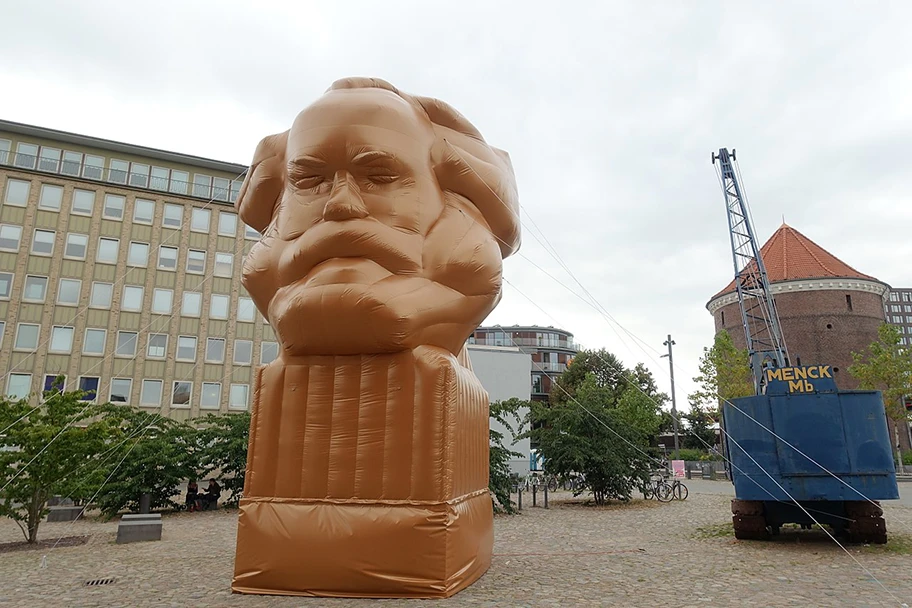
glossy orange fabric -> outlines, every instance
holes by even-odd
[[[446,597],[474,582],[489,567],[493,542],[492,502],[488,493],[488,397],[472,371],[462,345],[500,299],[502,259],[519,247],[518,198],[508,155],[489,146],[466,118],[441,101],[408,95],[377,79],[341,80],[297,117],[291,130],[262,140],[237,204],[243,220],[264,234],[245,259],[243,283],[280,338],[281,357],[257,373],[246,481],[240,512],[233,591],[252,593],[366,597]]]

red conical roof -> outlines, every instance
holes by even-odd
[[[860,272],[849,266],[793,228],[784,223],[761,248],[761,256],[765,264],[770,283],[815,278],[851,278],[878,281],[878,279]],[[735,291],[735,283],[733,279],[726,287],[711,299]]]

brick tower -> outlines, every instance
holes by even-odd
[[[878,328],[885,320],[884,305],[889,286],[878,279],[855,270],[790,226],[783,224],[763,246],[761,251],[778,309],[782,328],[792,364],[828,364],[832,366],[837,385],[842,391],[857,388],[857,383],[847,371],[852,362],[851,352],[861,352],[878,338]],[[734,280],[708,302],[707,308],[714,317],[716,331],[726,328],[738,348],[747,348]]]

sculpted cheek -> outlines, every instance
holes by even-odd
[[[502,263],[500,248],[486,226],[457,208],[447,207],[442,216],[428,236],[426,242],[424,261],[426,277],[468,296],[485,295],[495,295],[500,292]]]

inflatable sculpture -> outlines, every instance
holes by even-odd
[[[257,372],[245,486],[240,508],[233,591],[246,593],[367,597],[447,597],[470,585],[489,568],[493,543],[492,503],[488,491],[488,396],[471,370],[464,342],[501,299],[502,260],[520,247],[518,198],[509,155],[488,145],[474,126],[453,108],[436,99],[407,95],[380,79],[342,79],[297,116],[289,131],[262,140],[236,203],[242,220],[264,235],[248,252],[242,282],[279,337],[280,357]]]

